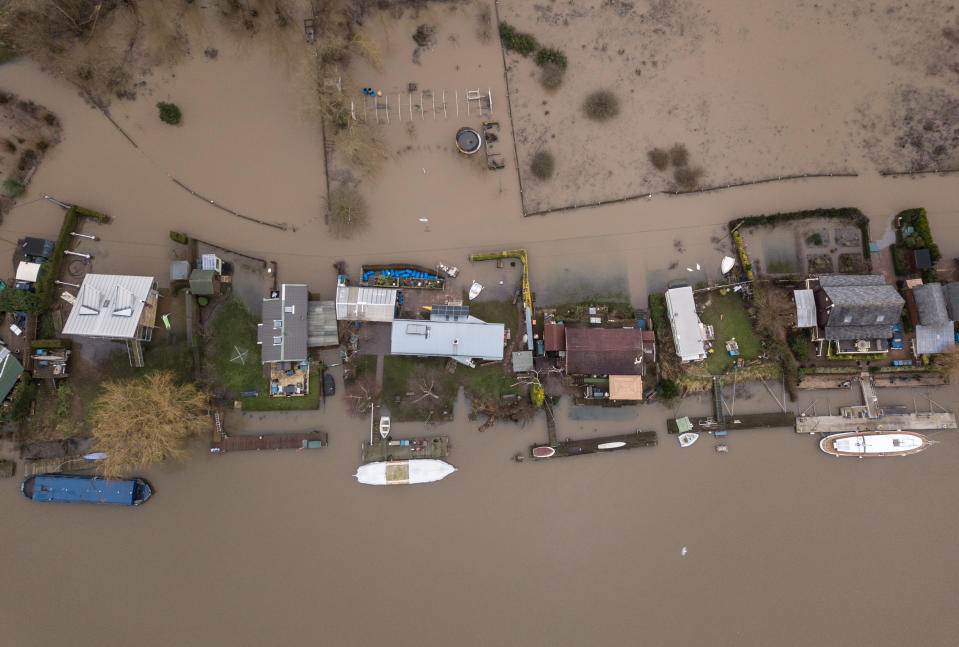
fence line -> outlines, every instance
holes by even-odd
[[[858,177],[858,173],[852,172],[838,172],[836,173],[799,174],[766,178],[744,182],[719,185],[684,191],[658,191],[631,195],[620,198],[607,199],[589,203],[574,204],[528,212],[524,210],[524,216],[535,216],[619,203],[651,198],[655,195],[669,195],[673,196],[712,192],[734,188],[775,182],[815,178],[837,178]]]
[[[940,170],[931,170],[909,171],[880,171],[880,175],[884,177],[894,177],[916,175],[920,175],[937,174],[944,175],[956,173],[959,173],[959,169],[944,169]]]
[[[239,218],[258,224],[286,231],[287,227],[286,224],[275,223],[264,221],[239,213],[212,200],[198,193],[173,176],[170,176],[170,180],[194,196],[223,211]]]
[[[514,151],[514,165],[516,169],[521,205],[521,211],[524,216],[530,215],[526,208],[525,197],[519,163],[518,152],[516,141],[516,131],[513,118],[511,106],[511,94],[507,66],[505,56],[505,50],[499,37],[500,17],[498,6],[500,2],[496,1],[493,5],[497,23],[496,28],[496,36],[500,41],[500,45],[506,91],[507,108],[508,116],[510,123],[510,134]]]

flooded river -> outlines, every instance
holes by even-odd
[[[543,417],[523,429],[501,425],[479,434],[461,397],[454,422],[429,430],[451,435],[457,473],[437,485],[402,488],[360,487],[353,478],[367,422],[350,418],[339,398],[319,412],[252,416],[242,424],[260,430],[326,429],[332,444],[322,452],[210,455],[199,444],[191,461],[146,472],[157,493],[142,509],[32,504],[20,496],[12,479],[0,487],[0,514],[6,530],[0,555],[2,642],[13,645],[552,645],[562,644],[765,645],[953,645],[959,632],[956,492],[959,487],[959,440],[952,431],[932,436],[941,442],[917,457],[856,461],[826,457],[813,439],[784,430],[733,433],[728,456],[715,454],[708,437],[684,451],[664,431],[669,411],[655,404],[593,417],[561,409],[560,437],[653,429],[660,432],[660,447],[541,464],[516,464],[510,457],[546,437]],[[882,179],[877,175],[771,184],[703,195],[645,200],[522,220],[514,173],[482,173],[428,138],[387,166],[368,193],[375,224],[367,237],[331,242],[322,221],[325,185],[319,127],[303,115],[296,79],[273,71],[265,54],[249,53],[232,63],[227,44],[217,43],[223,52],[218,62],[195,59],[178,68],[176,78],[157,78],[152,95],[112,108],[115,119],[140,146],[136,149],[68,85],[51,79],[27,62],[0,67],[0,85],[47,106],[63,119],[65,140],[46,157],[20,206],[3,220],[3,253],[23,234],[55,235],[63,212],[39,198],[44,192],[115,215],[115,223],[97,229],[104,242],[94,262],[97,271],[168,274],[170,228],[278,262],[280,280],[305,282],[328,299],[333,282],[332,261],[345,258],[354,274],[363,261],[464,262],[469,251],[527,247],[538,302],[607,291],[623,291],[637,303],[698,261],[714,279],[724,248],[710,241],[735,216],[826,206],[857,206],[872,218],[872,238],[881,238],[892,215],[905,208],[925,205],[945,259],[959,256],[957,178]],[[289,225],[286,232],[239,220],[196,199],[171,182],[170,175],[240,212]],[[502,70],[494,48],[479,57],[472,82],[502,92]],[[153,117],[154,102],[174,96],[184,110],[184,127],[171,130]],[[801,394],[800,407],[857,403],[856,392]],[[776,410],[763,388],[751,386],[752,397],[737,400],[737,412]],[[882,403],[929,406],[922,392],[879,391]],[[933,398],[950,409],[959,406],[959,390],[951,387],[929,390]],[[681,414],[707,414],[711,403],[693,398],[682,404]],[[395,425],[398,437],[424,433],[421,425]],[[464,281],[491,269],[466,267]],[[398,149],[404,137],[397,129],[389,141]]]

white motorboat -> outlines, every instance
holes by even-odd
[[[455,467],[441,460],[435,459],[412,459],[408,460],[367,463],[359,467],[355,476],[360,484],[385,485],[427,483],[441,480],[456,471]]]
[[[451,278],[455,278],[459,272],[459,270],[456,266],[448,265],[444,263],[438,263],[437,267]]]
[[[691,432],[687,432],[680,434],[678,438],[680,446],[683,448],[689,447],[697,441],[699,437],[699,434]]]
[[[479,283],[474,281],[471,286],[468,294],[469,300],[473,300],[478,297],[482,290],[483,290],[483,286]]]
[[[602,450],[607,450],[620,448],[625,446],[627,444],[622,441],[615,441],[613,442],[609,442],[601,443],[597,445],[597,449]]]
[[[899,430],[890,431],[850,432],[830,435],[823,438],[820,442],[820,448],[826,453],[836,456],[902,456],[919,453],[934,443],[920,433]]]
[[[725,256],[721,262],[721,273],[725,275],[730,272],[733,268],[735,264],[735,260],[733,257]]]
[[[390,435],[391,422],[389,416],[381,416],[379,424],[379,431],[381,438],[385,439]]]

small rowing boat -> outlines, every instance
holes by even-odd
[[[381,416],[379,424],[379,431],[381,438],[385,439],[390,435],[391,422],[389,416]]]
[[[620,448],[625,446],[627,444],[623,441],[615,441],[613,442],[609,442],[601,443],[597,445],[597,449],[602,450],[608,450]]]
[[[547,458],[552,456],[555,454],[555,450],[553,447],[545,446],[535,447],[532,451],[532,456],[536,458]]]
[[[474,281],[471,286],[468,294],[469,300],[473,300],[478,297],[482,290],[483,290],[483,286],[479,283]]]
[[[697,433],[690,432],[686,432],[679,435],[678,439],[681,447],[684,448],[688,447],[695,443],[699,436]]]
[[[820,442],[820,448],[826,453],[836,456],[905,456],[923,451],[934,443],[919,433],[899,430],[890,431],[850,432],[830,435],[823,438]]]

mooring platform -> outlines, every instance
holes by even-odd
[[[907,430],[911,431],[955,429],[957,425],[955,415],[951,413],[932,412],[928,413],[894,414],[884,415],[876,418],[836,416],[801,416],[796,418],[795,427],[796,432],[811,434],[818,433],[829,434],[859,431],[880,431]]]
[[[286,449],[317,449],[328,445],[328,433],[321,431],[310,431],[312,432],[289,433],[274,433],[255,435],[247,435],[225,436],[211,442],[211,453],[217,453],[232,451],[252,451]]]
[[[555,446],[547,445],[534,445],[530,447],[530,456],[535,460],[543,460],[548,458],[573,456],[597,453],[605,453],[620,450],[654,446],[658,444],[657,432],[653,431],[637,431],[632,433],[578,440],[570,439],[558,442]]]
[[[712,417],[689,417],[692,431],[699,433],[706,432],[727,431],[753,429],[788,428],[794,425],[795,417],[792,413],[772,412],[770,413],[744,414],[733,416],[726,416],[724,421],[720,424]],[[667,432],[671,434],[679,433],[679,429],[675,419],[667,419]]]
[[[451,444],[448,436],[439,436],[435,437],[410,439],[395,439],[391,437],[387,440],[376,437],[372,445],[368,442],[362,443],[362,459],[363,463],[386,461],[396,461],[414,459],[441,459],[449,456]]]

